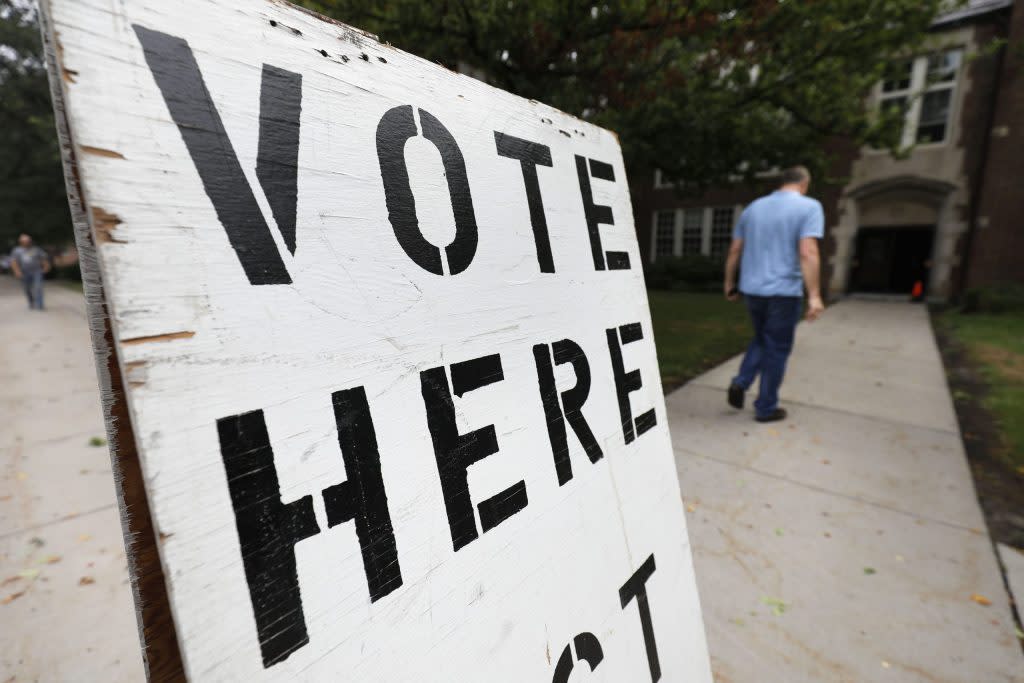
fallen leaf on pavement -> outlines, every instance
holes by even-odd
[[[877,573],[875,569],[871,567],[864,567],[863,572],[866,575],[872,575]]]
[[[5,605],[10,603],[24,595],[25,591],[20,591],[15,593],[10,594],[1,599],[0,600],[0,604]]]
[[[78,540],[79,542],[83,542],[91,540],[92,537],[91,534],[85,533],[83,533],[78,536]]]
[[[697,508],[697,504],[691,503],[686,506],[687,511],[691,513],[695,512]]]
[[[33,537],[28,542],[38,548],[44,546],[45,542],[42,538],[37,537]]]
[[[7,584],[13,583],[23,578],[17,575],[7,577],[7,578],[0,582],[0,586],[9,585]]]
[[[824,459],[820,462],[825,465],[830,465],[830,460],[826,459]]]
[[[779,436],[779,431],[773,428],[768,428],[770,429],[766,430],[768,435],[774,438]]]
[[[92,447],[100,447],[106,445],[106,440],[100,437],[95,436],[90,438],[88,444]]]
[[[784,535],[784,530],[780,528],[776,528],[774,532],[775,532],[775,535],[780,537]]]
[[[27,479],[29,475],[26,472],[20,471],[16,473],[16,479],[19,481],[23,481]]]
[[[889,662],[884,660],[880,663],[882,667],[887,669],[891,666]]]
[[[760,601],[764,604],[772,608],[772,613],[777,616],[781,615],[786,611],[788,604],[781,599],[767,596],[762,596]]]
[[[979,604],[984,606],[988,606],[992,604],[990,600],[984,596],[976,593],[970,596],[971,600]]]
[[[54,564],[61,561],[62,556],[58,555],[51,555],[46,557],[44,561],[47,564]]]
[[[36,569],[26,569],[19,572],[19,577],[27,579],[34,579],[40,574],[40,570]]]
[[[96,580],[90,576],[84,576],[80,578],[78,585],[82,586],[94,584]]]
[[[0,502],[5,502],[12,499],[14,497],[11,495],[3,495],[5,496],[0,496]]]
[[[1015,627],[1015,633],[1016,635],[1019,639],[1024,640],[1024,631],[1022,631],[1019,627]]]

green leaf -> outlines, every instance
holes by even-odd
[[[778,616],[783,614],[787,609],[789,605],[781,599],[768,596],[762,596],[760,600],[764,604],[770,607],[773,615]]]

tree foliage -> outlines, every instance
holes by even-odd
[[[0,0],[0,251],[6,251],[21,231],[31,233],[39,244],[62,245],[73,239],[49,92],[35,8],[30,3],[8,0]]]
[[[762,170],[799,161],[822,168],[827,141],[836,138],[896,149],[902,122],[901,111],[876,114],[865,107],[865,96],[894,57],[918,50],[944,0],[753,0],[726,2],[719,0],[625,0],[600,2],[571,0],[303,0],[306,6],[377,34],[386,41],[428,59],[480,74],[493,85],[549,104],[618,132],[631,168],[659,167],[692,189],[752,176]],[[60,244],[72,238],[34,7],[23,0],[0,0],[0,250],[24,230],[43,243]]]
[[[902,112],[873,113],[865,105],[866,97],[892,58],[918,49],[944,0],[729,0],[583,0],[380,0],[306,0],[306,6],[379,35],[382,40],[452,68],[468,67],[496,86],[544,102],[619,132],[628,165],[659,168],[696,189],[744,176],[748,181],[759,171],[800,161],[822,168],[826,141],[836,137],[896,149],[902,122]]]

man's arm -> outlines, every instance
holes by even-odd
[[[738,299],[738,294],[733,292],[736,287],[736,277],[743,248],[743,239],[739,238],[733,238],[726,259],[724,286],[723,290],[727,300],[734,301]]]
[[[41,253],[42,265],[43,273],[45,274],[49,273],[52,268],[52,261],[49,254],[44,249]]]
[[[806,317],[810,321],[816,320],[824,310],[824,306],[820,293],[820,259],[817,239],[813,237],[808,237],[800,239],[799,246],[800,260],[804,281],[808,294],[808,304]]]
[[[18,260],[14,252],[12,252],[10,262],[13,275],[19,279],[23,278]]]

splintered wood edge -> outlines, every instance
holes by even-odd
[[[76,162],[75,146],[66,115],[64,95],[64,70],[59,39],[52,24],[48,0],[41,0],[39,16],[41,33],[69,203],[82,274],[83,287],[109,446],[139,633],[147,679],[151,681],[185,681],[184,669],[158,549],[158,543],[146,495],[138,453],[125,395],[124,384],[111,327],[89,210],[82,193]]]

